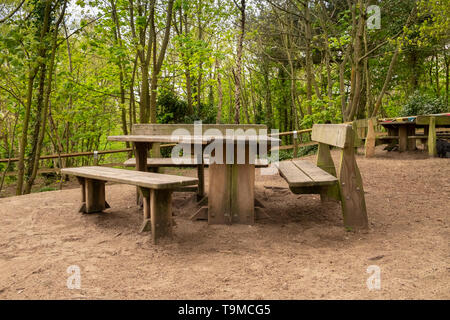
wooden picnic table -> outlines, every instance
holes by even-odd
[[[202,153],[206,146],[215,141],[223,146],[223,163],[209,163],[209,188],[207,214],[209,224],[222,224],[239,223],[250,224],[254,223],[254,200],[255,161],[257,151],[261,144],[267,144],[268,149],[272,143],[280,141],[277,139],[262,135],[254,136],[244,136],[240,135],[215,137],[206,135],[199,136],[179,135],[122,135],[108,137],[108,141],[116,141],[131,142],[135,145],[136,170],[147,171],[147,161],[148,151],[154,143],[189,143],[193,145],[198,144],[202,145]],[[244,147],[244,157],[239,157],[236,151],[240,145]],[[234,151],[233,155],[227,154],[227,150],[231,150],[231,145]],[[229,159],[233,159],[232,164]]]
[[[214,142],[222,145],[223,157],[221,163],[214,163],[211,157],[216,155],[213,153],[210,158],[209,173],[208,216],[208,223],[213,224],[230,224],[234,223],[247,224],[253,224],[255,220],[255,195],[254,191],[255,175],[255,167],[257,151],[261,144],[266,144],[268,149],[272,143],[279,142],[279,139],[261,135],[255,136],[237,135],[235,136],[228,136],[216,137]],[[238,154],[239,147],[242,153]]]
[[[392,141],[398,139],[399,145],[399,151],[412,151],[416,149],[416,139],[422,139],[427,140],[428,147],[430,155],[436,155],[436,127],[450,127],[450,113],[445,113],[443,114],[427,115],[406,117],[389,119],[381,119],[379,123],[388,130],[388,136],[384,138],[392,137]],[[416,134],[416,128],[424,128],[424,134],[420,135]]]
[[[120,135],[116,136],[107,136],[108,141],[113,141],[132,142],[134,146],[136,162],[136,170],[145,172],[148,171],[147,161],[148,155],[148,151],[152,148],[153,144],[160,143],[176,143],[189,144],[194,147],[194,151],[196,150],[195,145],[200,145],[202,154],[203,152],[204,146],[211,142],[213,138],[209,136],[199,136],[177,135]],[[199,177],[199,196],[203,198],[204,194],[203,177]],[[199,162],[198,167],[199,175],[203,175],[204,167],[202,161]],[[137,202],[140,203],[140,197],[138,193]],[[202,157],[201,153],[195,157]]]

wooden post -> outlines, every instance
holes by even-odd
[[[397,127],[390,126],[387,128],[388,132],[388,136],[399,136],[399,128]],[[388,144],[390,147],[394,147],[397,143],[396,143],[398,139],[391,139]]]
[[[142,195],[143,207],[143,223],[141,227],[140,232],[144,232],[152,230],[151,229],[151,225],[150,220],[151,222],[150,215],[150,190],[151,189],[139,187],[140,191]]]
[[[323,143],[319,143],[319,147],[316,162],[317,166],[330,174],[336,177],[337,176],[334,162],[331,156],[329,145]],[[339,187],[336,184],[335,186],[323,187],[320,193],[321,199],[322,202],[331,200],[335,200],[340,201]]]
[[[298,140],[297,142],[298,135],[297,131],[293,131],[293,144],[294,148],[293,153],[293,158],[297,158],[298,154]]]
[[[365,144],[365,156],[366,158],[373,157],[375,153],[375,145],[376,141],[375,130],[373,120],[371,117],[369,120],[368,118],[368,123],[367,134]]]
[[[226,144],[224,144],[224,153],[223,164],[210,164],[209,169],[209,183],[208,206],[208,224],[229,224],[234,223],[249,224],[253,224],[255,215],[254,208],[254,194],[255,164],[249,164],[249,146],[246,145],[246,156],[245,164],[236,164],[237,159],[236,154],[237,150],[235,149],[234,160],[235,164],[226,164]]]
[[[437,155],[436,142],[436,118],[434,117],[430,117],[429,129],[428,134],[428,148],[429,156],[435,157]]]
[[[423,150],[428,150],[428,142],[429,130],[429,126],[425,126],[424,129],[424,136],[427,138],[422,139],[422,144]]]
[[[354,146],[355,154],[359,153],[358,152],[358,147],[362,146],[362,140],[358,135],[358,129],[357,122],[356,120],[352,122],[352,127],[354,135]]]
[[[209,183],[208,206],[208,224],[231,224],[231,203],[230,199],[231,181],[231,166],[224,164],[209,164]]]
[[[93,162],[94,166],[98,166],[98,151],[94,151],[93,156]]]
[[[344,148],[342,151],[340,168],[339,173],[339,185],[341,197],[341,203],[344,219],[344,224],[347,228],[356,229],[368,229],[368,221],[362,180],[356,161],[353,149],[353,141],[350,141],[349,146]]]
[[[402,152],[406,151],[407,149],[408,136],[407,133],[407,127],[404,125],[400,125],[399,128],[398,132],[399,138],[399,151]]]
[[[153,244],[156,244],[158,240],[163,237],[172,236],[172,210],[171,205],[172,201],[172,190],[151,189],[150,204],[151,226],[152,238]]]
[[[335,165],[331,156],[329,145],[323,143],[319,143],[318,151],[317,156],[316,162],[317,166],[332,175],[336,177],[337,177],[336,172]]]
[[[231,207],[231,223],[249,224],[253,224],[255,219],[254,212],[254,192],[255,170],[254,164],[233,164],[231,167]]]
[[[105,197],[105,182],[98,180],[85,178],[85,192],[86,208],[85,213],[89,213],[102,212],[105,208],[110,207],[106,204]]]
[[[76,177],[80,185],[81,189],[81,203],[82,203],[80,207],[79,212],[85,213],[86,211],[86,197],[85,178],[76,176],[78,177]]]
[[[150,145],[149,143],[136,142],[134,143],[135,147],[135,152],[136,164],[135,169],[139,171],[147,172],[147,165],[148,149]],[[137,192],[136,200],[138,205],[142,205],[142,198],[141,193],[138,187],[136,188]]]
[[[415,124],[411,123],[411,124],[406,126],[407,128],[407,150],[410,151],[415,151],[416,149],[416,139],[409,139],[409,136],[415,136]]]
[[[197,197],[197,201],[199,201],[203,199],[205,195],[204,188],[204,161],[203,154],[204,148],[202,145],[202,154],[199,155],[195,155],[197,163],[197,170],[198,184]]]

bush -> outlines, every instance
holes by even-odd
[[[301,128],[311,128],[313,124],[328,123],[341,123],[342,119],[339,101],[337,98],[331,101],[325,96],[323,100],[315,99],[311,101],[306,101],[302,104],[303,106],[303,110],[307,110],[307,105],[310,104],[312,109],[312,115],[306,114],[303,119],[301,123]]]
[[[434,114],[448,112],[448,105],[447,107],[443,98],[439,98],[424,94],[419,93],[421,92],[416,91],[409,99],[407,103],[403,107],[400,113],[400,116],[410,116],[430,114]]]
[[[181,99],[172,91],[164,89],[162,89],[158,98],[157,109],[157,122],[162,124],[179,123],[192,123],[195,121],[200,120],[204,123],[215,123],[217,111],[215,107],[207,104],[202,103],[200,106],[194,106],[194,114],[190,115],[188,112],[188,106],[186,101]]]

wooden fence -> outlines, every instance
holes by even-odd
[[[292,144],[284,145],[280,144],[277,148],[279,150],[293,150],[294,157],[297,157],[299,148],[301,147],[310,146],[318,143],[311,141],[310,135],[313,129],[305,129],[302,130],[286,132],[282,132],[274,134],[269,134],[269,136],[276,137],[291,137],[287,140]],[[66,153],[46,155],[41,156],[39,160],[46,160],[66,158],[86,157],[85,156],[94,157],[92,162],[94,165],[105,166],[120,166],[123,164],[117,162],[98,164],[98,155],[132,152],[133,148],[123,148],[125,149],[109,150],[105,150],[88,152]],[[42,168],[38,170],[38,174],[45,174],[59,172],[61,168]],[[20,158],[0,158],[0,163],[11,163],[18,162]],[[175,146],[177,144],[161,144],[160,148],[166,148]],[[11,171],[6,173],[6,176],[12,176],[17,175],[17,171]]]

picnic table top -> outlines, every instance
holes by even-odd
[[[446,126],[450,125],[450,113],[441,113],[443,114],[438,114],[422,115],[405,117],[391,118],[380,119],[378,123],[384,126],[405,125],[414,125],[425,126],[429,125],[430,117],[434,117],[436,120],[436,125],[441,126]]]
[[[204,135],[200,136],[186,135],[119,135],[115,136],[109,136],[106,138],[110,141],[137,142],[151,142],[174,143],[206,144],[213,142],[211,141],[236,142],[254,142],[259,143],[263,142],[272,143],[280,141],[280,139],[270,137],[266,135],[234,135],[216,136]]]

